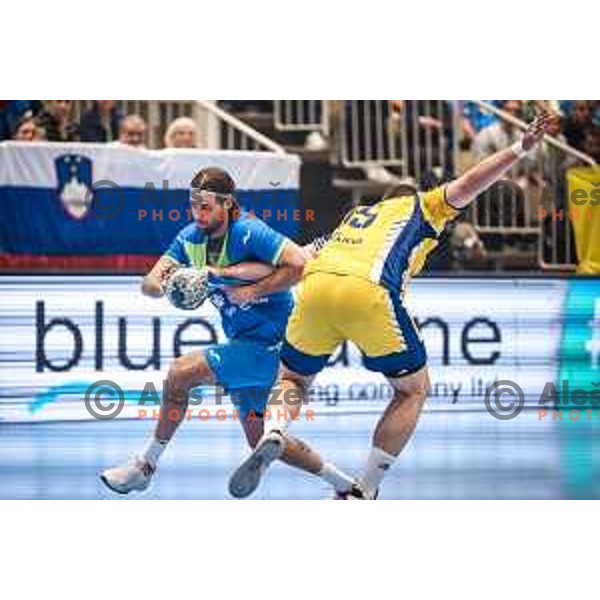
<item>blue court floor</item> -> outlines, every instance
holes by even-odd
[[[422,415],[415,437],[388,476],[381,491],[381,499],[545,499],[569,497],[598,497],[593,451],[598,425],[566,431],[552,422],[541,423],[534,412],[525,411],[513,421],[498,421],[485,412],[429,411]],[[231,421],[186,421],[163,457],[157,476],[148,491],[123,498],[105,489],[96,475],[104,468],[123,462],[130,454],[140,450],[153,426],[153,422],[132,420],[25,424],[0,424],[0,498],[27,499],[220,499],[227,498],[227,478],[246,451],[239,424]],[[321,450],[325,456],[355,474],[360,468],[368,450],[371,433],[379,415],[374,412],[324,415],[312,422],[294,423],[293,431]],[[317,479],[277,463],[268,474],[254,499],[322,499],[328,496],[327,486]]]

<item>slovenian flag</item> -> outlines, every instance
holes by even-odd
[[[118,144],[0,142],[0,265],[5,269],[34,268],[79,269],[98,268],[136,270],[149,267],[168,246],[179,230],[190,222],[189,199],[189,184],[195,172],[204,167],[215,166],[227,170],[236,181],[238,202],[277,230],[293,238],[297,236],[301,224],[293,215],[300,207],[299,184],[299,160],[296,156],[262,152],[166,149],[157,151],[132,148]]]

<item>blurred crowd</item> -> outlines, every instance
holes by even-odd
[[[600,162],[600,100],[525,101],[517,100],[488,101],[511,116],[528,122],[539,109],[550,109],[557,117],[550,135],[562,142],[592,157],[596,162]],[[507,145],[518,135],[519,131],[504,122],[499,121],[496,116],[482,111],[474,104],[465,102],[463,110],[463,144],[465,148],[472,148],[478,158],[486,156]]]
[[[551,208],[559,210],[567,206],[567,174],[575,167],[591,162],[561,145],[574,149],[600,164],[600,100],[489,100],[485,102],[502,111],[500,117],[477,101],[423,100],[371,100],[289,101],[277,114],[275,100],[223,100],[220,106],[295,153],[302,145],[304,150],[326,156],[328,167],[337,179],[360,183],[363,195],[365,181],[377,190],[403,185],[428,189],[452,178],[473,164],[516,141],[523,131],[512,119],[528,122],[541,110],[550,110],[556,117],[550,135],[556,142],[542,144],[535,154],[524,158],[507,174],[502,183],[486,192],[483,200],[450,231],[447,257],[456,266],[486,261],[489,253],[504,251],[507,245],[516,251],[533,248],[532,237],[539,229],[551,231],[549,245],[554,261],[571,263],[567,256],[575,256],[568,222],[551,222],[550,217],[539,217],[542,198],[551,202]],[[141,114],[127,114],[122,107],[133,106],[145,115],[151,114],[144,103],[104,100],[82,102],[66,100],[0,101],[0,140],[64,142],[91,142],[142,148],[149,144],[149,125]],[[206,131],[199,131],[196,121],[188,117],[170,118],[183,111],[160,111],[160,123],[151,123],[151,147],[178,148],[206,148]],[[301,128],[296,132],[279,130],[274,125],[277,118],[293,123],[327,124],[321,127]],[[221,141],[234,140],[234,146],[224,145],[224,149],[236,149],[234,136],[222,136]]]
[[[575,258],[574,235],[566,230],[572,226],[568,221],[554,221],[551,215],[539,220],[539,210],[543,201],[550,200],[549,209],[559,210],[567,207],[567,174],[570,168],[584,164],[572,152],[564,152],[557,145],[544,144],[533,154],[520,161],[505,177],[518,185],[522,195],[500,184],[486,192],[488,202],[477,206],[478,219],[489,227],[523,228],[541,226],[544,233],[543,255],[545,262],[571,263]],[[557,141],[585,154],[600,164],[600,100],[536,101],[504,100],[489,102],[512,117],[528,122],[541,110],[550,110],[556,117],[548,134]],[[501,120],[494,115],[480,110],[477,104],[465,103],[462,107],[462,132],[461,149],[468,162],[476,162],[513,143],[522,133],[506,119]],[[508,239],[499,235],[487,235],[485,245],[472,223],[465,220],[451,232],[450,247],[455,266],[472,266],[479,261],[485,263],[487,251],[503,248],[506,254],[507,244],[518,248],[519,238]],[[521,243],[527,244],[526,235]]]
[[[107,143],[145,149],[147,143],[148,125],[142,116],[135,114],[126,114],[119,108],[114,100],[97,100],[76,119],[75,101],[69,100],[28,101],[24,100],[0,100],[0,140],[66,142],[86,142]],[[187,117],[180,117],[173,120],[167,127],[162,146],[168,148],[197,148],[201,146],[199,134],[195,120]]]
[[[383,106],[390,126],[386,129],[391,135],[404,129],[404,144],[408,151],[406,156],[407,170],[417,181],[419,185],[426,188],[453,177],[466,167],[514,143],[523,132],[520,128],[471,102],[463,101],[411,100],[394,100]],[[494,100],[487,102],[518,120],[528,122],[541,110],[549,110],[556,116],[549,136],[591,157],[595,162],[600,163],[600,100],[533,101],[511,100]],[[529,184],[556,179],[570,166],[566,153],[556,152],[556,146],[541,146],[539,153],[520,163],[518,171],[508,176],[525,189]],[[370,154],[369,141],[377,140],[377,130],[382,128],[378,118],[383,107],[369,107],[376,101],[359,101],[352,119],[348,118],[346,137],[357,151],[355,159],[362,160]],[[368,167],[367,172],[368,178],[385,182],[387,178],[380,167]],[[345,109],[356,108],[357,101],[345,101]],[[456,141],[461,151],[457,157],[452,153]],[[453,122],[455,110],[458,117],[457,127]],[[372,124],[362,124],[361,120],[372,119]],[[355,132],[359,133],[360,139],[351,139]],[[459,158],[460,164],[455,164],[455,158]]]
[[[125,114],[114,100],[97,100],[81,113],[75,110],[75,101],[65,100],[0,100],[0,140],[39,141],[74,141],[121,144],[134,147],[145,147],[147,143],[148,124],[140,114]],[[550,109],[558,116],[552,136],[600,162],[600,100],[531,101],[509,100],[493,100],[488,102],[517,118],[527,121],[542,107]],[[408,139],[408,147],[425,148],[426,144],[420,144],[421,138],[436,141],[441,133],[448,155],[445,165],[449,173],[455,169],[449,150],[452,146],[453,125],[451,101],[412,101],[394,100],[386,108],[390,121],[397,124],[404,114],[408,122],[417,124],[408,131],[415,139]],[[462,151],[472,152],[475,159],[482,158],[505,146],[518,136],[520,131],[470,102],[461,102],[460,107],[461,121],[460,144]],[[203,146],[196,122],[189,117],[178,117],[169,124],[164,135],[163,146],[167,148],[197,148]],[[222,101],[223,106],[230,110],[244,111],[250,109],[272,111],[272,101]],[[367,151],[364,140],[358,140],[358,152]],[[419,156],[412,152],[408,159],[419,162]],[[359,101],[365,105],[376,101]],[[375,114],[374,110],[364,112],[370,115]]]

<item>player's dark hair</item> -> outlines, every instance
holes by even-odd
[[[385,193],[382,198],[384,200],[397,197],[406,196],[413,196],[418,193],[418,188],[410,183],[405,183],[403,182],[388,189]]]
[[[406,196],[415,196],[418,192],[418,188],[410,182],[402,182],[386,189],[385,193],[381,196],[366,196],[360,199],[359,206],[373,206],[388,199]]]
[[[232,205],[228,212],[231,220],[234,218],[234,212],[241,210],[237,201],[234,195],[235,191],[235,182],[228,172],[218,167],[207,167],[198,171],[194,176],[190,184],[192,188],[209,191],[217,194],[219,203],[223,204],[226,199],[230,200]]]
[[[191,187],[198,189],[205,190],[224,195],[232,195],[235,191],[235,183],[232,177],[223,169],[216,167],[208,167],[200,170],[195,174],[191,182]]]

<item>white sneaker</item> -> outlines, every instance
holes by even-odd
[[[281,456],[284,446],[284,439],[280,432],[276,431],[272,431],[262,437],[254,450],[232,475],[229,481],[229,491],[231,495],[237,498],[245,498],[254,492],[259,485],[261,477],[271,463]]]
[[[149,485],[152,477],[155,471],[155,467],[141,457],[135,456],[125,465],[107,469],[101,473],[100,478],[105,485],[114,492],[121,494],[127,494],[132,491],[144,491]]]

